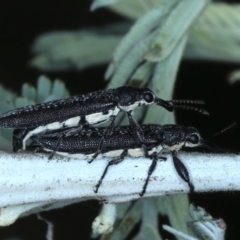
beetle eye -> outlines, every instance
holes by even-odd
[[[194,134],[190,135],[186,140],[188,142],[193,143],[191,144],[195,144],[199,143],[200,140],[198,135]]]
[[[153,94],[150,92],[148,92],[144,94],[144,100],[148,103],[149,103],[153,102],[154,98]]]

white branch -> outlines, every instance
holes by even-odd
[[[94,187],[97,183],[107,163],[108,159],[98,159],[89,165],[86,160],[68,159],[54,156],[54,160],[48,160],[48,154],[21,153],[15,154],[0,152],[0,190],[1,194],[0,203],[0,226],[8,225],[14,222],[18,217],[32,213],[64,206],[72,203],[90,199],[104,200],[110,203],[126,202],[138,198],[147,175],[151,160],[142,158],[131,159],[127,157],[122,163],[110,167],[106,176],[97,194],[93,192]],[[191,180],[195,187],[196,192],[240,190],[240,155],[218,154],[183,153],[185,154],[179,154],[179,158],[183,161],[189,172]],[[155,170],[152,175],[144,197],[157,196],[189,192],[188,184],[179,177],[174,168],[171,155],[167,155],[167,162],[159,162]]]

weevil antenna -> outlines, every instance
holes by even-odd
[[[203,105],[206,103],[204,101],[200,100],[172,100],[168,102],[172,102],[173,104],[177,103],[178,104],[190,104],[191,106],[191,104],[195,105],[193,104],[198,105]]]
[[[232,123],[225,128],[214,134],[206,140],[208,141],[216,137],[217,136],[218,136],[222,134],[236,126],[237,124],[238,123],[234,122]]]
[[[186,110],[195,111],[202,114],[206,115],[210,115],[207,111],[201,108],[196,107],[192,106],[182,105],[173,105],[173,108],[178,108]]]
[[[200,147],[204,147],[212,151],[214,151],[214,150],[221,153],[231,151],[231,150],[224,148],[225,149],[220,148],[213,143],[209,141],[211,140],[211,139],[222,134],[231,129],[237,125],[236,122],[231,123],[229,126],[228,126],[220,131],[214,134],[210,137],[208,139],[204,140],[202,146]]]

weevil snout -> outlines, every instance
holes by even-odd
[[[159,98],[155,97],[155,101],[154,99],[155,104],[158,104],[156,105],[161,106],[168,110],[168,111],[172,112],[174,109],[172,104],[168,101],[163,100]]]

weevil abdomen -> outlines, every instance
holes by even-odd
[[[84,129],[79,133],[73,136],[68,137],[64,137],[61,141],[57,151],[63,152],[76,153],[80,152],[86,154],[94,153],[98,148],[99,142],[104,134],[106,128],[91,128],[86,130]],[[140,147],[138,141],[136,140],[129,127],[126,127],[123,132],[118,132],[115,130],[120,128],[115,128],[112,134],[107,137],[104,142],[104,146],[102,150],[102,153],[125,148],[127,146],[130,148]],[[41,145],[40,146],[54,150],[56,146],[57,142],[59,138],[59,132],[54,134],[48,134],[36,136],[30,138],[34,141]]]

